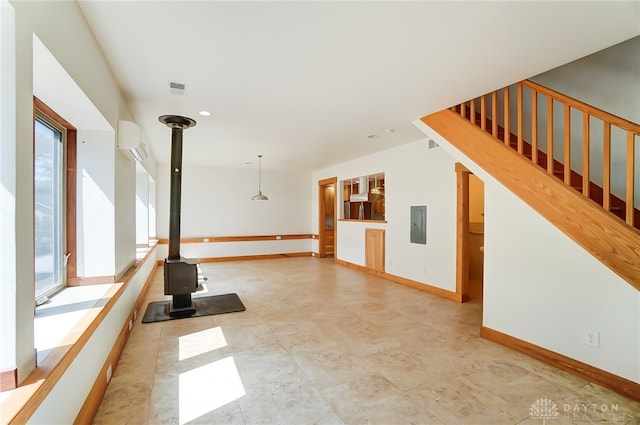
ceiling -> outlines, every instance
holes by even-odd
[[[567,63],[640,34],[640,2],[454,2],[342,2],[92,1],[79,2],[157,162],[170,162],[170,131],[157,120],[159,115],[178,114],[194,118],[198,125],[184,132],[184,163],[229,168],[255,166],[258,154],[262,154],[263,169],[316,169],[425,137],[411,123],[422,116]],[[187,85],[184,94],[175,94],[169,87],[170,81]],[[210,118],[197,115],[200,109],[212,112]]]

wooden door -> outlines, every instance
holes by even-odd
[[[365,228],[365,266],[376,271],[384,272],[385,258],[385,240],[384,229]]]
[[[330,178],[318,181],[318,216],[319,220],[318,225],[318,256],[322,258],[336,255],[337,247],[335,243],[337,239],[337,235],[336,220],[337,222],[335,203],[335,190],[337,182],[337,177]]]

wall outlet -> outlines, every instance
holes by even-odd
[[[130,319],[128,327],[129,331],[131,331],[133,326],[133,321],[131,320]]]
[[[138,309],[134,310],[133,317],[134,320],[138,319],[137,318],[137,310]]]
[[[209,238],[203,238],[203,242],[205,243],[209,243]]]
[[[283,238],[280,236],[276,236],[275,238],[276,240],[280,240]]]
[[[597,330],[591,329],[585,329],[584,336],[584,344],[592,347],[599,348],[599,333]]]
[[[110,364],[106,372],[106,378],[107,384],[110,380],[112,375],[112,368]]]

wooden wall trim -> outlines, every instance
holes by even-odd
[[[109,382],[106,378],[107,369],[111,366],[113,375],[117,367],[118,362],[131,333],[133,329],[129,329],[130,321],[135,327],[137,324],[137,318],[144,306],[144,302],[158,265],[154,264],[153,268],[146,280],[141,291],[122,328],[94,383],[81,408],[74,422],[75,425],[89,424],[93,422],[108,386]]]
[[[67,286],[79,286],[100,284],[111,283],[115,283],[117,279],[113,276],[105,276],[83,277],[75,277],[67,279]]]
[[[357,222],[372,223],[376,223],[385,224],[388,222],[385,220],[368,220],[350,219],[339,219],[336,221],[341,222]]]
[[[306,257],[313,256],[314,253],[310,252],[295,252],[291,253],[266,254],[258,255],[234,256],[217,257],[213,257],[197,258],[197,261],[201,263],[223,262],[238,261],[246,261],[255,260],[274,259],[289,258],[302,257]],[[163,266],[165,260],[157,260],[158,266]]]
[[[629,398],[640,401],[640,384],[584,363],[501,332],[484,326],[481,326],[480,335],[485,338],[505,346],[580,377],[603,386]]]
[[[406,286],[425,292],[455,301],[462,302],[462,299],[460,294],[441,288],[402,277],[385,272],[378,271],[356,264],[339,259],[334,258],[333,262],[351,269],[363,272]]]
[[[26,423],[57,383],[92,336],[107,315],[123,294],[135,272],[132,271],[125,273],[126,278],[115,284],[77,324],[73,329],[44,359],[36,368],[0,405],[0,416],[5,424],[22,424]],[[154,248],[150,249],[145,259],[149,257]]]
[[[313,234],[279,234],[277,235],[258,235],[236,236],[207,236],[199,237],[181,238],[180,244],[203,243],[240,242],[260,241],[281,240],[313,239]],[[169,240],[165,238],[158,239],[158,244],[168,244]],[[208,238],[208,242],[204,241]]]
[[[18,384],[18,379],[17,368],[13,368],[15,369],[0,371],[0,392],[15,389]]]
[[[496,142],[492,137],[450,110],[444,110],[422,118],[421,121],[439,134],[505,186],[610,269],[636,289],[640,290],[640,258],[637,254],[637,248],[640,244],[640,231],[625,225],[622,221],[605,210],[600,206],[545,172],[508,147]]]

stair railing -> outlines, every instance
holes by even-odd
[[[640,141],[640,125],[634,123],[533,82],[527,80],[452,107],[452,110],[515,150],[546,170],[551,175],[555,175],[567,184],[579,190],[584,196],[597,202],[606,210],[620,217],[630,226],[640,226],[640,213],[634,206],[640,204],[640,193],[636,193],[636,179],[640,180],[640,173],[636,172],[636,143]],[[612,170],[624,160],[624,173],[620,179],[614,180],[616,196],[612,191]],[[592,178],[594,166],[592,151],[601,155],[602,160],[597,179]],[[594,130],[601,126],[603,126],[599,136]],[[580,164],[572,164],[572,159],[579,160]],[[576,126],[576,113],[581,123]],[[612,145],[616,154],[612,157]]]

